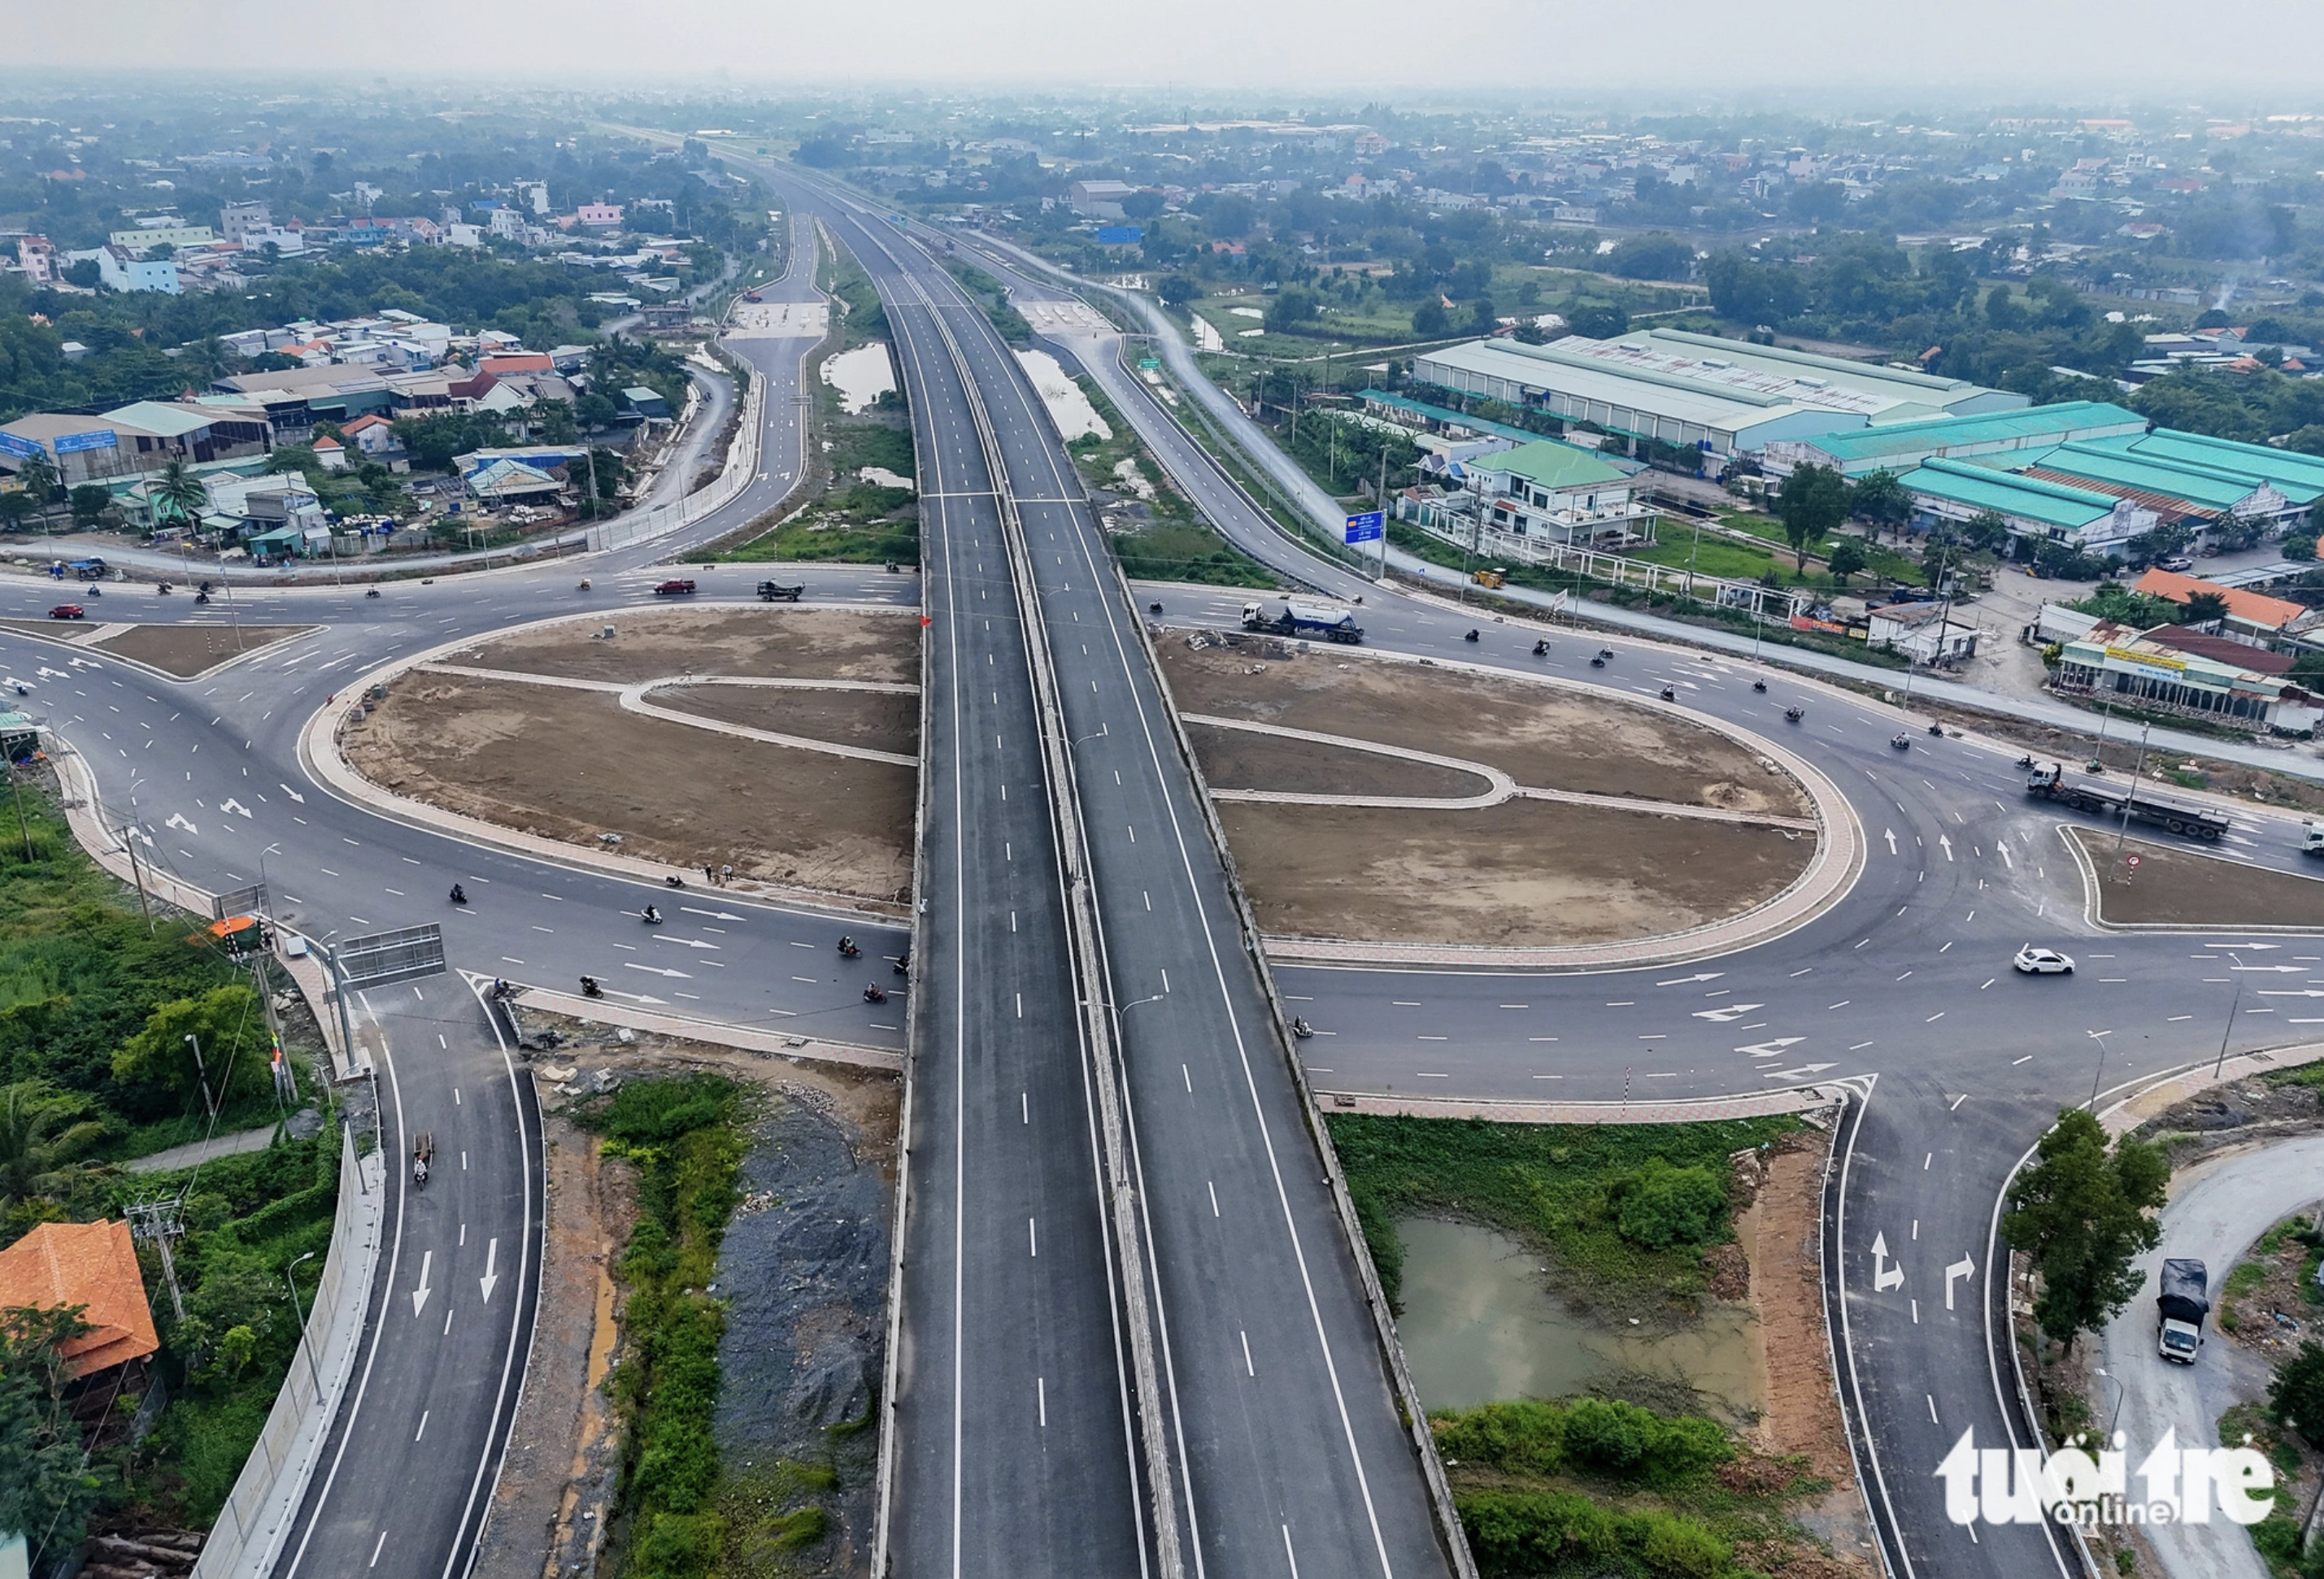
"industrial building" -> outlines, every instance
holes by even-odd
[[[1819,465],[1855,480],[1884,469],[1900,475],[1932,458],[1959,459],[2049,448],[2063,443],[2146,436],[2147,420],[2130,410],[2107,402],[2072,402],[1991,413],[1883,424],[1768,444],[1761,460],[1768,474],[1785,477],[1796,465]]]
[[[2013,538],[2060,542],[2082,552],[2119,555],[2131,538],[2153,529],[2158,520],[2153,508],[2089,487],[2018,475],[1996,464],[1932,457],[1898,479],[1913,502],[1914,525],[1925,531],[1940,522],[1961,523],[1988,513],[1999,516]]]
[[[1887,423],[2002,411],[2025,407],[2024,396],[1931,374],[1667,329],[1652,329],[1607,341],[1572,336],[1541,346],[1496,337],[1417,355],[1412,376],[1423,382],[1601,428],[1616,435],[1698,449],[1720,460],[1758,452],[1770,444]]]

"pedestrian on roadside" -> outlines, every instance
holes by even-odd
[[[706,882],[715,885],[717,882],[716,873],[709,864],[706,863],[705,869]]]
[[[730,863],[722,865],[721,869],[720,886],[727,886],[731,882],[733,868]]]

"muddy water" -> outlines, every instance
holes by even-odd
[[[1669,1334],[1605,1327],[1569,1308],[1552,1290],[1538,1258],[1506,1233],[1471,1224],[1414,1217],[1396,1224],[1405,1247],[1399,1334],[1424,1407],[1462,1408],[1498,1399],[1566,1397],[1624,1374],[1641,1373],[1680,1380],[1694,1388],[1714,1409],[1738,1424],[1765,1406],[1752,1362],[1749,1313],[1739,1307],[1711,1306],[1692,1327]]]
[[[895,391],[893,366],[885,343],[875,342],[828,357],[821,366],[822,380],[840,391],[844,410],[851,414],[861,412],[875,402],[881,394]]]

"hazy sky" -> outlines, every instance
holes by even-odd
[[[97,0],[97,14],[58,0],[5,0],[8,43],[0,75],[25,67],[187,70],[263,78],[292,92],[308,78],[438,71],[512,81],[611,76],[645,87],[688,78],[779,89],[896,81],[1170,87],[1188,92],[1277,86],[1348,98],[1461,86],[1596,103],[1703,88],[1748,98],[1757,88],[1807,88],[1840,100],[1910,105],[1961,91],[2090,99],[2113,93],[2250,109],[2324,97],[2324,0],[1642,0],[1628,5],[1575,0],[419,0],[319,7],[302,0]]]

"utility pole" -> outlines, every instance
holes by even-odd
[[[181,1201],[172,1196],[128,1204],[124,1208],[134,1238],[154,1243],[171,1300],[175,1319],[181,1324],[185,1319],[183,1301],[170,1245],[171,1239],[182,1234]]]
[[[139,896],[142,912],[147,923],[150,936],[154,934],[154,924],[142,873],[142,865],[136,847],[138,839],[142,836],[134,822],[124,826],[123,837],[133,865],[133,876]]]

